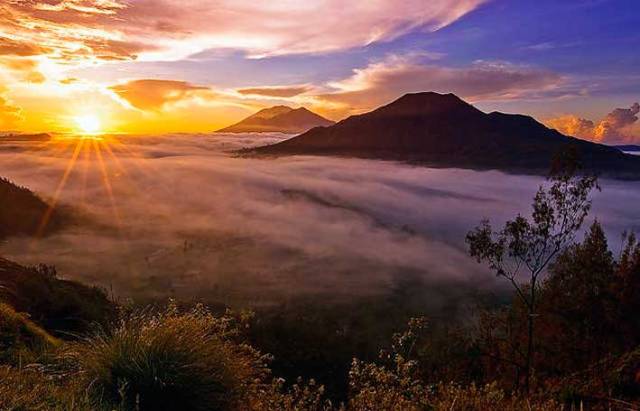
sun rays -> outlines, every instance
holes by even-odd
[[[112,223],[121,233],[122,229],[122,222],[113,185],[114,177],[128,176],[128,170],[118,157],[118,149],[113,147],[121,148],[126,146],[114,136],[107,136],[85,134],[76,136],[65,136],[48,143],[48,147],[55,156],[69,156],[59,181],[49,202],[49,206],[43,215],[36,233],[34,244],[46,233],[48,225],[53,215],[59,207],[63,193],[70,180],[74,175],[78,177],[81,190],[79,204],[85,206],[86,192],[89,186],[89,175],[92,171],[92,163],[99,175],[99,183],[107,197],[109,206],[112,212]],[[127,153],[133,153],[130,149],[126,147]],[[126,156],[135,161],[136,157]],[[133,184],[133,180],[127,182]]]
[[[93,135],[98,134],[101,130],[101,122],[98,116],[91,114],[76,116],[74,119],[78,128],[84,133],[89,135]]]

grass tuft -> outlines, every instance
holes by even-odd
[[[233,341],[235,333],[228,317],[216,317],[201,306],[183,314],[172,306],[163,313],[140,312],[127,315],[114,329],[97,333],[76,344],[71,344],[70,358],[78,364],[90,394],[97,404],[107,404],[111,407],[126,410],[219,410],[236,409],[250,383],[259,377],[260,369],[254,367],[260,356],[249,347]]]

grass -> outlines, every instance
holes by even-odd
[[[237,409],[253,381],[258,378],[262,368],[259,355],[249,347],[233,342],[234,334],[229,325],[229,319],[216,317],[200,307],[186,313],[180,313],[174,308],[155,314],[146,312],[130,314],[112,330],[99,332],[78,343],[71,344],[65,356],[78,365],[78,369],[94,403],[122,409],[151,410],[224,410]]]
[[[5,304],[0,304],[0,323],[5,336],[12,335],[12,347],[22,346],[34,353],[48,352],[46,363],[38,366],[18,364],[0,366],[0,410],[19,411],[43,410],[64,411],[231,410],[246,411],[269,410],[298,411],[362,411],[377,410],[486,411],[499,409],[508,411],[527,410],[548,411],[570,409],[553,399],[549,392],[527,396],[506,393],[497,384],[477,385],[459,385],[451,383],[430,384],[420,379],[415,372],[415,362],[403,358],[399,351],[387,356],[381,355],[379,362],[353,361],[349,376],[349,398],[346,404],[331,404],[324,395],[324,388],[312,380],[307,383],[300,380],[291,385],[271,375],[266,358],[244,342],[244,322],[232,315],[215,316],[201,306],[182,313],[173,305],[162,311],[146,310],[122,314],[119,322],[79,340],[64,342],[52,337],[26,317]],[[411,342],[408,330],[397,340],[403,344]]]
[[[46,352],[56,348],[60,345],[60,341],[56,338],[52,336],[39,326],[33,322],[24,314],[16,312],[12,307],[4,303],[0,302],[0,363],[28,363],[36,361]]]
[[[77,385],[75,380],[65,380],[61,378],[55,379],[50,375],[46,373],[39,367],[17,368],[5,366],[0,366],[0,410],[8,411],[107,411],[106,409],[93,407]]]

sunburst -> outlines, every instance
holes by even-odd
[[[100,119],[97,115],[93,114],[87,114],[81,115],[75,117],[74,119],[79,130],[81,132],[85,134],[92,135],[99,134],[101,130],[101,123]]]

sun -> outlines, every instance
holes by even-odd
[[[101,126],[100,119],[96,115],[88,114],[86,115],[76,116],[74,119],[79,129],[83,132],[87,134],[96,134],[100,132]]]

